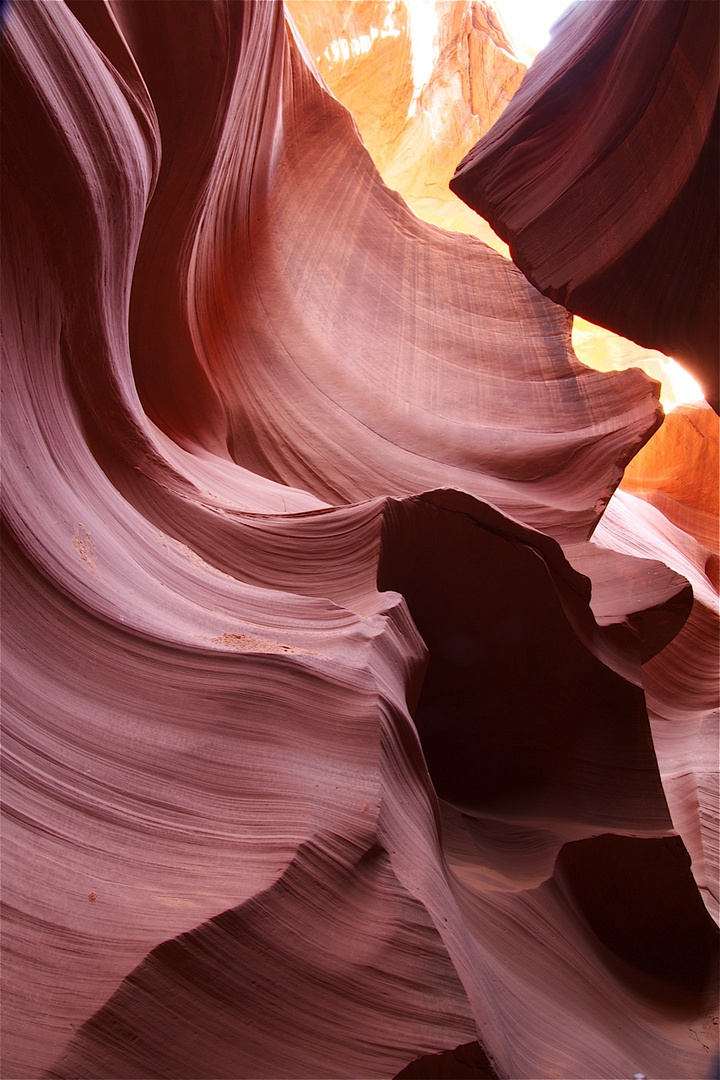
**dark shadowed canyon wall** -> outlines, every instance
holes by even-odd
[[[708,400],[718,409],[719,324],[718,225],[720,211],[718,102],[720,6],[712,0],[671,0],[664,2],[600,0],[574,4],[561,19],[550,42],[493,131],[464,157],[452,181],[453,190],[483,215],[510,246],[515,261],[542,292],[584,317],[686,362],[703,387]]]

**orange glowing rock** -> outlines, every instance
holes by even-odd
[[[387,186],[398,191],[417,216],[440,226],[477,236],[505,255],[508,249],[491,228],[450,191],[448,186],[458,160],[496,121],[520,85],[527,66],[517,59],[491,4],[483,0],[461,3],[450,0],[420,0],[358,3],[353,0],[288,0],[287,6],[324,81],[343,104],[352,112],[363,140]]]
[[[717,586],[717,557],[719,549],[718,522],[719,518],[718,491],[720,417],[706,405],[686,405],[677,408],[667,415],[661,428],[642,450],[633,458],[626,468],[621,487],[653,504],[671,521],[681,529],[693,536],[716,557],[709,562],[708,568]]]
[[[590,371],[572,352],[569,316],[484,243],[421,222],[380,179],[347,111],[324,87],[279,2],[27,1],[11,5],[3,39],[3,901],[3,1075],[80,1080],[126,1076],[221,1078],[391,1077],[416,1058],[479,1040],[500,1076],[700,1076],[707,1063],[703,1024],[714,990],[717,853],[711,765],[714,609],[701,546],[646,501],[616,490],[624,467],[662,420],[656,385],[640,371]],[[397,143],[430,121],[429,97],[451,103],[438,160],[454,145],[458,115],[485,124],[515,76],[487,7],[439,5],[439,70],[421,91],[402,5],[346,7],[339,29],[328,5],[312,5],[331,36],[314,48],[398,92]],[[497,96],[463,74],[483,51],[499,73]],[[376,45],[392,68],[371,66]]]
[[[660,2],[597,0],[572,5],[557,23],[549,45],[538,55],[519,91],[497,125],[463,158],[451,183],[453,190],[487,219],[511,247],[514,260],[541,291],[574,312],[687,363],[714,407],[718,409],[719,313],[718,279],[719,153],[718,103],[720,6],[713,0],[668,0]]]

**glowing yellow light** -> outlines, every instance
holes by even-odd
[[[439,21],[434,0],[405,0],[408,16],[408,27],[411,45],[412,65],[412,74],[414,89],[413,97],[408,112],[408,117],[413,116],[421,93],[430,80],[438,57],[438,46],[436,38]]]
[[[672,358],[664,358],[665,379],[663,383],[663,394],[661,394],[661,402],[666,413],[671,411],[679,405],[702,401],[704,397],[702,389],[695,379]]]
[[[379,38],[395,37],[399,36],[400,32],[393,23],[391,10],[386,17],[382,28],[378,30],[373,24],[369,28],[368,33],[349,38],[344,37],[333,39],[322,54],[329,63],[335,64],[347,61],[352,57],[360,56],[370,51],[374,42]],[[315,58],[319,61],[320,57]]]
[[[502,21],[515,48],[516,56],[529,66],[537,53],[549,42],[551,26],[570,5],[569,0],[490,0]]]
[[[657,351],[644,348],[603,328],[590,323],[579,317],[574,318],[572,341],[576,355],[584,364],[597,370],[624,370],[630,367],[639,367],[661,384],[660,401],[666,413],[681,405],[704,400],[703,391],[694,378],[673,359]]]
[[[406,22],[411,48],[413,94],[406,120],[407,125],[423,124],[419,139],[430,137],[443,139],[443,123],[431,113],[438,101],[425,98],[422,116],[416,116],[417,106],[438,62],[440,13],[445,9],[432,0],[387,0],[382,25],[365,25],[362,32],[339,37],[328,44],[323,56],[329,66],[338,68],[368,53],[380,39],[400,37],[402,24]],[[646,349],[576,317],[573,330],[573,345],[579,360],[598,370],[622,370],[636,365],[661,384],[660,401],[667,413],[680,405],[704,400],[701,387],[678,363],[657,351]],[[475,235],[508,258],[508,247],[495,236],[489,225],[448,191],[440,198],[429,182],[405,188],[402,181],[406,178],[401,168],[399,173],[383,174],[390,186],[398,189],[417,215],[441,227]],[[548,41],[550,28],[571,4],[566,0],[490,0],[519,59],[528,65]],[[459,146],[454,161],[459,160],[470,146]],[[373,151],[373,140],[368,136],[368,148]],[[329,75],[330,85],[340,92]],[[419,171],[424,159],[419,153]],[[387,101],[383,105],[389,109],[393,102]],[[465,0],[469,11],[471,0]]]

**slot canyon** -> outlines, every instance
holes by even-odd
[[[2,1076],[7,1080],[391,1080],[395,1077],[506,1080],[705,1080],[718,1069],[718,553],[718,21],[717,0],[579,0],[562,13],[535,59],[521,48],[496,0],[17,0],[2,8],[2,947]]]

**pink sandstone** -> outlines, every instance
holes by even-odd
[[[616,490],[625,467],[663,421],[655,384],[640,371],[598,373],[580,365],[570,346],[570,317],[484,243],[422,223],[381,180],[348,113],[326,90],[281,3],[30,0],[10,7],[3,43],[3,638],[4,776],[3,1075],[9,1077],[393,1077],[415,1059],[479,1042],[498,1077],[698,1077],[709,1069],[717,957],[717,825],[711,745],[716,594],[706,574],[707,549],[650,503]]]

